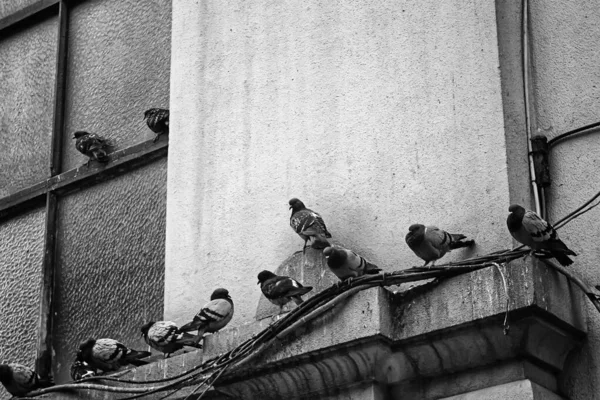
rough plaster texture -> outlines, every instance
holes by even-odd
[[[168,190],[165,317],[182,322],[189,306],[218,286],[226,286],[240,299],[232,325],[251,321],[261,294],[255,283],[258,270],[274,269],[303,244],[289,226],[288,199],[296,196],[322,215],[333,235],[333,241],[351,247],[388,271],[422,263],[403,243],[409,225],[418,221],[471,235],[479,244],[473,251],[459,251],[446,258],[450,260],[511,246],[505,226],[509,194],[495,6],[490,2],[465,1],[329,1],[251,2],[174,0],[173,7],[171,98],[172,115]]]
[[[54,17],[29,28],[16,31],[9,35],[0,37],[0,81],[2,85],[0,101],[0,198],[27,187],[49,176],[50,137],[52,133],[53,99],[55,76],[57,23]]]
[[[43,259],[45,214],[44,209],[37,209],[12,219],[0,225],[0,296],[0,327],[0,362],[16,362],[33,367],[37,354],[36,344],[37,340],[41,285],[41,271]],[[0,384],[0,399],[11,398]]]
[[[54,321],[54,342],[56,379],[63,382],[68,379],[69,368],[79,343],[89,337],[111,337],[137,349],[147,347],[140,337],[139,327],[149,320],[156,320],[162,318],[164,282],[164,252],[166,185],[166,160],[163,159],[128,174],[68,196],[61,201],[59,217],[60,230],[58,237],[60,253],[56,281],[56,317]]]
[[[19,11],[35,3],[40,0],[4,0],[0,2],[0,18],[3,18],[11,14]]]
[[[484,389],[474,392],[444,398],[441,400],[477,400],[481,399],[492,400],[562,400],[563,398],[526,379],[525,380],[517,381]]]
[[[75,5],[70,13],[66,114],[65,124],[67,135],[64,141],[64,170],[80,165],[88,159],[75,150],[71,134],[76,130],[86,130],[100,134],[111,140],[116,147],[120,149],[155,136],[143,119],[144,111],[152,107],[168,108],[169,88],[171,4],[169,0],[138,1],[134,0],[96,0],[82,2]]]
[[[531,11],[535,96],[538,123],[541,133],[551,138],[570,130],[599,121],[600,93],[600,71],[597,60],[600,56],[600,50],[597,45],[600,40],[600,28],[598,24],[599,4],[594,1],[562,2],[552,1],[533,1]],[[599,158],[600,148],[600,131],[589,134],[576,136],[555,146],[550,154],[552,185],[548,193],[550,220],[556,220],[576,208],[600,190]],[[565,395],[574,400],[585,399],[596,400],[600,398],[600,314],[588,303],[588,339],[583,348],[571,357],[571,366],[564,377],[563,388]],[[573,266],[587,282],[595,284],[600,282],[598,263],[600,256],[600,247],[597,237],[599,230],[600,210],[596,208],[563,228],[560,232],[561,237],[578,255]]]

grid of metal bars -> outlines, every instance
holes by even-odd
[[[29,187],[0,199],[0,222],[40,206],[45,203],[46,211],[44,252],[42,278],[42,298],[40,304],[36,366],[38,372],[43,378],[52,374],[52,326],[54,283],[54,274],[56,266],[56,250],[58,199],[62,195],[120,175],[167,155],[168,136],[163,134],[155,144],[151,139],[111,154],[108,165],[94,165],[90,167],[82,166],[68,171],[62,172],[62,146],[64,131],[69,19],[69,6],[79,0],[41,0],[0,20],[0,37],[23,24],[35,24],[39,18],[48,15],[56,15],[58,19],[57,51],[51,148],[49,163],[50,177]]]

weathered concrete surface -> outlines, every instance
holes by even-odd
[[[478,400],[482,399],[491,400],[564,400],[564,398],[549,391],[529,380],[525,379],[524,380],[512,382],[505,384],[492,387],[465,394],[444,398],[440,400]]]
[[[596,44],[600,41],[599,8],[598,2],[587,0],[566,3],[554,0],[546,1],[534,1],[531,5],[534,71],[533,81],[538,123],[542,134],[552,138],[562,133],[600,120],[598,112],[600,105],[600,71],[598,64],[600,49]],[[548,195],[550,221],[554,221],[578,207],[600,190],[600,157],[600,137],[597,130],[593,133],[575,136],[553,147],[549,156],[552,182]],[[567,396],[574,400],[600,400],[600,316],[595,308],[588,306],[589,316],[588,339],[580,352],[574,354],[564,379],[562,388]],[[600,281],[598,262],[600,258],[600,247],[597,237],[599,232],[600,208],[596,208],[561,229],[560,234],[565,243],[578,254],[572,267],[588,282],[596,284]]]
[[[454,1],[327,1],[255,2],[177,0],[173,2],[173,22],[171,98],[171,126],[168,191],[165,317],[180,322],[201,304],[216,286],[228,287],[237,306],[232,325],[251,322],[261,294],[254,283],[258,270],[276,268],[290,254],[302,248],[302,241],[289,227],[288,200],[295,195],[323,216],[336,242],[359,252],[388,271],[422,263],[403,242],[408,226],[416,221],[471,235],[478,242],[476,249],[455,251],[449,260],[508,247],[512,242],[505,228],[509,191],[495,8],[493,3]]]

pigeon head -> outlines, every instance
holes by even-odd
[[[425,232],[425,226],[421,224],[414,224],[409,227],[409,232],[406,236],[405,238],[406,242],[409,246],[412,245],[420,243],[423,240]]]
[[[155,321],[149,321],[149,322],[140,327],[142,337],[143,336],[147,336],[148,334],[148,332],[151,326],[154,325]]]
[[[144,112],[144,119],[146,119],[153,115],[159,109],[153,108],[149,109]]]
[[[73,139],[76,139],[84,136],[89,135],[89,132],[83,131],[75,131],[74,134]]]
[[[511,212],[518,214],[523,214],[525,213],[525,209],[521,206],[517,204],[510,205],[508,209],[510,213]]]
[[[12,377],[12,372],[10,367],[6,364],[0,364],[0,382],[5,383],[7,383],[11,381]]]
[[[223,288],[219,288],[215,290],[214,290],[212,294],[210,299],[212,300],[219,299],[232,299],[230,298],[228,290],[227,290]]]
[[[92,338],[87,339],[87,340],[80,343],[79,350],[77,353],[77,358],[78,360],[82,360],[83,354],[84,352],[88,352],[92,349],[96,342],[96,340]]]
[[[269,271],[265,270],[262,270],[258,275],[258,284],[262,283],[271,278],[277,275]]]
[[[293,199],[289,200],[289,209],[292,209],[293,211],[294,212],[302,210],[306,208],[303,202],[297,198],[291,198]]]
[[[346,252],[332,247],[328,247],[323,250],[323,253],[327,259],[327,264],[332,268],[337,268],[344,264],[347,258]]]

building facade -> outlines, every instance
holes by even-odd
[[[443,260],[458,260],[514,246],[505,224],[510,203],[535,208],[528,158],[528,132],[552,137],[597,121],[599,73],[596,67],[598,6],[594,2],[368,1],[171,1],[125,2],[92,0],[78,1],[7,2],[0,17],[12,27],[0,30],[1,71],[7,94],[2,101],[2,187],[0,235],[2,239],[4,321],[2,359],[51,366],[58,381],[65,381],[76,344],[89,336],[110,336],[141,348],[138,327],[151,318],[186,323],[217,287],[227,287],[237,308],[229,327],[205,341],[205,357],[226,351],[268,325],[272,316],[255,281],[261,269],[288,273],[319,291],[334,282],[317,251],[298,258],[303,241],[289,228],[288,200],[296,196],[323,216],[336,244],[354,249],[389,273],[422,263],[403,242],[412,223],[431,224],[475,239],[475,248],[453,252]],[[242,371],[224,375],[220,389],[234,398],[413,399],[595,399],[600,385],[598,362],[599,315],[579,290],[560,275],[529,257],[502,267],[507,277],[512,323],[508,336],[501,329],[506,298],[500,273],[492,268],[456,277],[407,298],[380,287],[360,293]],[[593,131],[558,142],[550,148],[550,178],[543,201],[549,221],[556,221],[598,192],[598,137]],[[560,230],[561,238],[578,254],[571,269],[592,285],[596,282],[598,211],[593,209]],[[119,154],[105,166],[78,167],[87,160],[72,148],[71,132],[82,129],[101,133],[117,142]],[[145,108],[169,106],[171,112],[170,133],[155,144],[141,117]],[[50,7],[14,26],[11,17],[41,4]],[[52,182],[32,200],[21,192],[47,180]],[[156,375],[180,362],[176,356],[151,367]],[[44,332],[48,298],[51,305],[49,340]],[[50,289],[42,282],[50,276],[54,283]],[[66,184],[54,177],[69,173]]]

